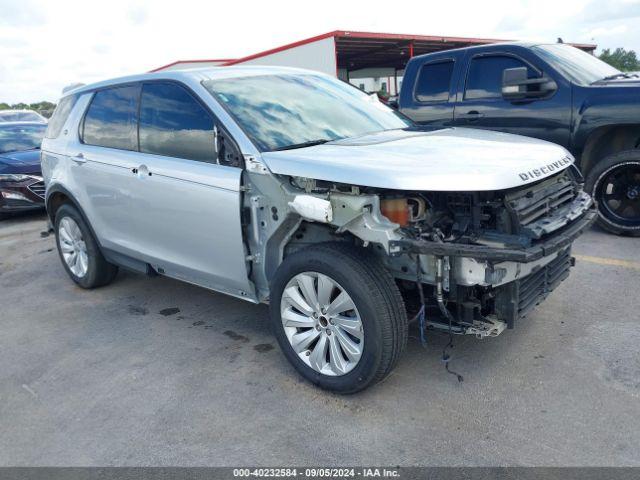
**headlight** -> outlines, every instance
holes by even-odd
[[[0,196],[5,199],[17,200],[24,201],[31,203],[33,203],[33,201],[28,198],[21,193],[17,192],[7,191],[0,191]]]
[[[32,177],[28,175],[18,174],[0,174],[0,182],[12,182],[16,183],[21,182],[27,180],[31,178]]]

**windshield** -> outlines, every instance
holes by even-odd
[[[243,77],[216,79],[203,82],[204,86],[223,104],[261,151],[268,151],[310,145],[384,130],[405,128],[411,126],[411,121],[347,83],[328,77],[310,74],[274,74]]]
[[[575,83],[583,85],[588,85],[609,76],[620,74],[620,71],[592,55],[576,48],[565,44],[552,44],[548,45],[541,45],[533,47],[533,50],[556,69],[564,74],[568,77]]]
[[[29,125],[19,124],[6,124],[0,126],[0,153],[16,151],[30,150],[39,148],[43,138],[46,127],[46,124],[33,124]]]
[[[40,115],[35,112],[0,112],[0,122],[30,121],[41,122],[44,120]]]

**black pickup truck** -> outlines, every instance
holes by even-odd
[[[407,65],[398,102],[399,110],[419,124],[441,127],[458,126],[496,130],[544,139],[563,146],[572,153],[585,178],[585,188],[593,195],[598,207],[600,226],[613,233],[640,236],[640,79],[636,74],[623,73],[587,53],[565,44],[543,44],[505,43],[438,52],[412,58]]]

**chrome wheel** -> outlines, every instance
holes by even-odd
[[[353,370],[361,358],[364,344],[364,333],[361,319],[354,302],[345,289],[327,275],[315,272],[303,272],[292,278],[285,287],[281,302],[280,310],[283,327],[291,346],[303,362],[319,373],[331,376],[343,375]]]
[[[76,277],[81,278],[86,275],[88,268],[88,257],[86,245],[80,228],[73,218],[66,216],[60,220],[58,232],[59,245],[62,256],[69,269]]]

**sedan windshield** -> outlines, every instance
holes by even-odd
[[[385,130],[405,128],[411,126],[411,121],[358,89],[342,81],[328,77],[310,74],[273,74],[208,80],[202,84],[222,103],[261,151],[269,151],[303,147],[326,142]]]
[[[563,44],[550,44],[548,45],[539,45],[532,48],[537,53],[553,67],[567,76],[575,83],[582,85],[588,85],[600,80],[618,75],[622,72],[592,55],[569,45]]]
[[[46,128],[46,124],[7,124],[0,124],[0,153],[4,153],[16,151],[30,150],[39,148],[43,138]]]

